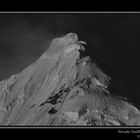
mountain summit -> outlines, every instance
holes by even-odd
[[[49,47],[45,53],[36,61],[21,72],[17,74],[13,75],[8,79],[4,80],[0,82],[0,125],[3,126],[70,126],[68,125],[77,126],[119,126],[136,125],[140,125],[140,112],[137,108],[132,105],[127,101],[119,97],[113,96],[108,89],[109,83],[111,78],[102,71],[89,56],[82,55],[84,52],[86,43],[83,41],[79,41],[77,34],[73,33],[70,33],[62,37],[52,40]]]

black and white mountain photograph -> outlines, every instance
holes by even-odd
[[[115,127],[140,127],[140,95],[139,91],[140,85],[140,69],[139,65],[140,55],[140,12],[0,12],[0,127],[16,127],[20,126],[33,127]]]

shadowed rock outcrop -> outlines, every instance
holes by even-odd
[[[110,77],[103,72],[90,58],[89,56],[85,56],[81,57],[81,55],[84,51],[84,46],[86,43],[82,41],[79,41],[78,36],[74,33],[69,33],[63,37],[57,38],[52,41],[49,48],[47,50],[40,58],[21,72],[17,74],[13,75],[8,79],[4,80],[0,82],[0,125],[3,126],[9,125],[10,126],[23,125],[30,126],[34,125],[49,126],[67,126],[72,125],[103,126],[115,126],[140,125],[140,114],[139,110],[122,98],[113,96],[108,89]]]

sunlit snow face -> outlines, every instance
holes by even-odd
[[[51,43],[50,46],[44,54],[43,57],[52,58],[50,57],[57,56],[55,55],[62,53],[60,52],[66,53],[66,54],[71,52],[72,51],[76,49],[77,50],[84,50],[84,46],[83,48],[82,44],[86,44],[86,43],[82,41],[78,41],[78,37],[77,34],[73,33],[70,33],[66,35],[66,36],[54,39]]]
[[[77,34],[73,33],[71,33],[67,34],[65,37],[64,35],[64,40],[68,41],[66,42],[76,43],[78,41],[78,37]]]

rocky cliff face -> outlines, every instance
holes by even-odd
[[[111,94],[108,89],[110,77],[103,73],[94,62],[94,60],[92,61],[89,56],[83,56],[81,55],[84,50],[84,46],[86,43],[78,40],[78,36],[74,33],[69,33],[63,37],[57,38],[52,41],[48,50],[35,62],[19,73],[10,77],[10,78],[0,82],[0,126],[10,126],[23,125],[30,126],[34,125],[45,126],[67,126],[71,125],[80,126],[86,125],[87,126],[115,126],[136,125],[140,125],[140,114],[139,110],[125,100],[121,99],[120,97],[116,97]]]

